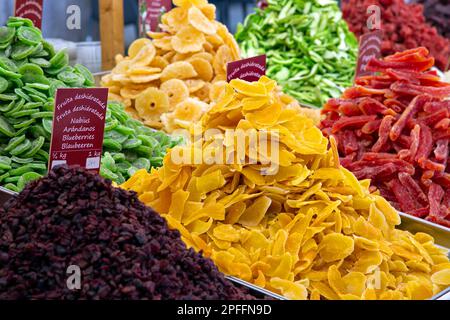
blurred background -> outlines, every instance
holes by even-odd
[[[76,42],[87,41],[99,41],[98,10],[98,1],[88,0],[45,0],[44,5],[43,32],[45,38],[57,38]],[[234,33],[239,22],[242,22],[247,15],[252,12],[256,4],[255,0],[211,0],[217,7],[217,16],[220,21],[227,25],[231,32]],[[126,46],[138,37],[138,0],[124,0],[125,36],[126,42]],[[67,15],[66,11],[67,7],[74,4],[79,5],[81,13],[81,30],[69,30],[65,27],[66,23]],[[13,14],[14,8],[14,0],[0,0],[0,25],[4,24],[9,16]],[[50,6],[48,2],[52,2]]]

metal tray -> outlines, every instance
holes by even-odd
[[[243,287],[249,290],[249,293],[253,295],[255,297],[259,299],[280,300],[288,300],[288,299],[280,295],[274,293],[270,291],[252,284],[238,278],[229,276],[224,277],[229,280],[231,282],[239,287]]]
[[[429,234],[435,238],[435,243],[440,246],[449,250],[450,250],[450,228],[445,227],[411,215],[400,212],[399,213],[401,217],[401,222],[400,229],[409,231],[413,233],[422,232]]]
[[[16,193],[2,187],[0,187],[0,206],[3,206],[10,198],[16,194]]]

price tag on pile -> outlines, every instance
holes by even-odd
[[[72,89],[63,88],[57,90],[54,112],[49,164],[49,169],[59,165],[78,165],[92,171],[99,172],[102,152],[107,103],[108,89],[104,88]]]
[[[162,15],[172,9],[172,0],[139,0],[139,29],[141,37],[145,37],[149,31],[154,32],[159,31],[159,26],[160,20]]]
[[[381,57],[381,49],[382,37],[383,35],[381,30],[378,30],[367,33],[360,37],[360,41],[358,58],[356,71],[355,75],[355,79],[362,76],[372,75],[375,73],[370,71],[366,70],[368,62],[373,58],[377,58],[377,59]]]
[[[229,82],[234,79],[239,79],[251,82],[257,81],[266,74],[266,55],[262,55],[254,57],[233,62],[227,64],[227,81]]]
[[[27,18],[33,21],[35,27],[41,29],[42,25],[43,9],[43,0],[15,0],[15,11],[14,15],[17,17]]]

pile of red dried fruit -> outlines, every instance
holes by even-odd
[[[381,72],[377,75],[362,77],[356,80],[356,85],[346,90],[340,99],[332,99],[325,105],[323,113],[327,118],[321,122],[321,130],[328,136],[334,136],[338,143],[339,152],[344,166],[350,170],[360,179],[372,179],[372,186],[377,187],[386,198],[398,209],[410,214],[450,227],[450,160],[449,151],[450,129],[450,99],[450,84],[440,81],[435,72],[429,70],[434,61],[428,54],[428,50],[422,47],[410,50],[387,57],[383,60],[371,60],[368,65],[371,70]]]
[[[438,32],[446,38],[450,38],[450,0],[413,0],[413,2],[419,3],[423,5],[424,14],[427,21],[432,25],[437,28]]]
[[[65,299],[69,300],[114,299],[248,299],[252,298],[226,280],[213,263],[185,246],[178,231],[169,230],[164,219],[139,201],[134,193],[112,187],[111,182],[78,168],[69,169],[60,167],[41,180],[32,182],[15,198],[9,201],[0,212],[0,300],[31,299]],[[72,265],[78,266],[81,270],[81,290],[69,290],[66,283],[68,279],[67,268]]]
[[[381,10],[381,29],[383,32],[382,55],[385,56],[409,49],[415,48],[421,46],[428,48],[436,60],[436,66],[443,71],[447,66],[450,53],[450,41],[439,35],[438,31],[426,22],[423,13],[422,6],[407,4],[402,0],[349,0],[342,3],[342,7],[344,19],[347,21],[352,32],[359,36],[369,31],[367,24],[368,19],[372,14],[367,12],[367,8],[372,5],[378,6]]]

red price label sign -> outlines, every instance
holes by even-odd
[[[373,58],[381,58],[381,49],[382,37],[383,35],[381,30],[377,30],[367,33],[360,37],[360,41],[358,59],[356,72],[354,77],[356,78],[373,74],[373,72],[366,70],[368,62]]]
[[[259,56],[232,62],[227,64],[227,78],[228,82],[234,79],[239,79],[251,82],[257,81],[266,74],[266,55]]]
[[[154,32],[159,31],[159,26],[160,20],[162,15],[172,9],[172,0],[139,0],[139,28],[141,36],[146,36],[147,32],[151,31]]]
[[[42,25],[43,7],[43,0],[15,0],[15,16],[18,17],[27,18],[33,21],[34,25],[41,30]]]
[[[68,89],[57,89],[55,104],[50,152],[49,169],[59,165],[78,165],[92,171],[99,172],[102,152],[107,104],[108,88]]]

